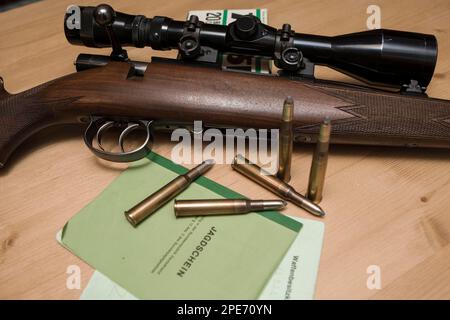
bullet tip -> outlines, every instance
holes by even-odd
[[[232,166],[236,164],[242,164],[246,163],[246,158],[241,154],[236,154],[233,160],[232,165]]]
[[[287,104],[293,104],[294,102],[292,97],[291,96],[287,96],[284,103]]]
[[[324,217],[326,214],[322,208],[318,205],[314,203],[311,203],[311,209],[313,209],[309,212],[319,217]]]
[[[318,212],[318,217],[323,217],[327,214],[323,211],[319,211],[321,212]]]
[[[294,103],[292,97],[287,97],[285,101],[284,102],[282,114],[282,120],[285,121],[292,121],[294,116]]]
[[[206,161],[205,159],[203,163],[209,165],[214,165],[216,163],[214,159],[207,159]]]

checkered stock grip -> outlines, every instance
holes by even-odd
[[[337,143],[407,146],[450,148],[450,101],[417,96],[360,89],[323,84],[308,85],[308,86],[348,102],[347,106],[336,107],[352,117],[333,121],[332,142]],[[310,126],[303,126],[296,128],[298,140],[313,140],[319,129],[319,124]]]
[[[0,168],[2,168],[10,154],[25,140],[36,132],[55,123],[55,109],[71,101],[73,99],[61,99],[53,100],[45,99],[45,89],[52,84],[52,81],[46,83],[28,90],[15,94],[10,94],[3,88],[3,81],[0,77]]]

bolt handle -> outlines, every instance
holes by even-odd
[[[105,28],[111,43],[112,49],[111,58],[114,60],[123,61],[127,61],[128,59],[127,51],[123,49],[112,27],[116,17],[116,13],[110,5],[106,4],[101,4],[96,7],[93,14],[95,22],[100,26]]]

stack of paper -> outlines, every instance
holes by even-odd
[[[303,224],[302,229],[286,255],[269,281],[258,299],[265,300],[309,300],[314,298],[314,292],[321,251],[323,234],[323,223],[316,221],[298,218],[294,218]],[[79,299],[86,300],[133,300],[137,298],[120,286],[98,271],[95,271]]]

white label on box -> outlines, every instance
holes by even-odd
[[[188,18],[192,15],[198,16],[199,20],[205,23],[214,24],[227,25],[235,21],[232,14],[245,15],[252,14],[260,19],[262,23],[267,24],[268,18],[267,9],[261,9],[256,9],[216,10],[196,10],[188,12]],[[271,60],[267,58],[225,54],[221,56],[222,64],[223,69],[261,73],[267,74],[271,73]]]

